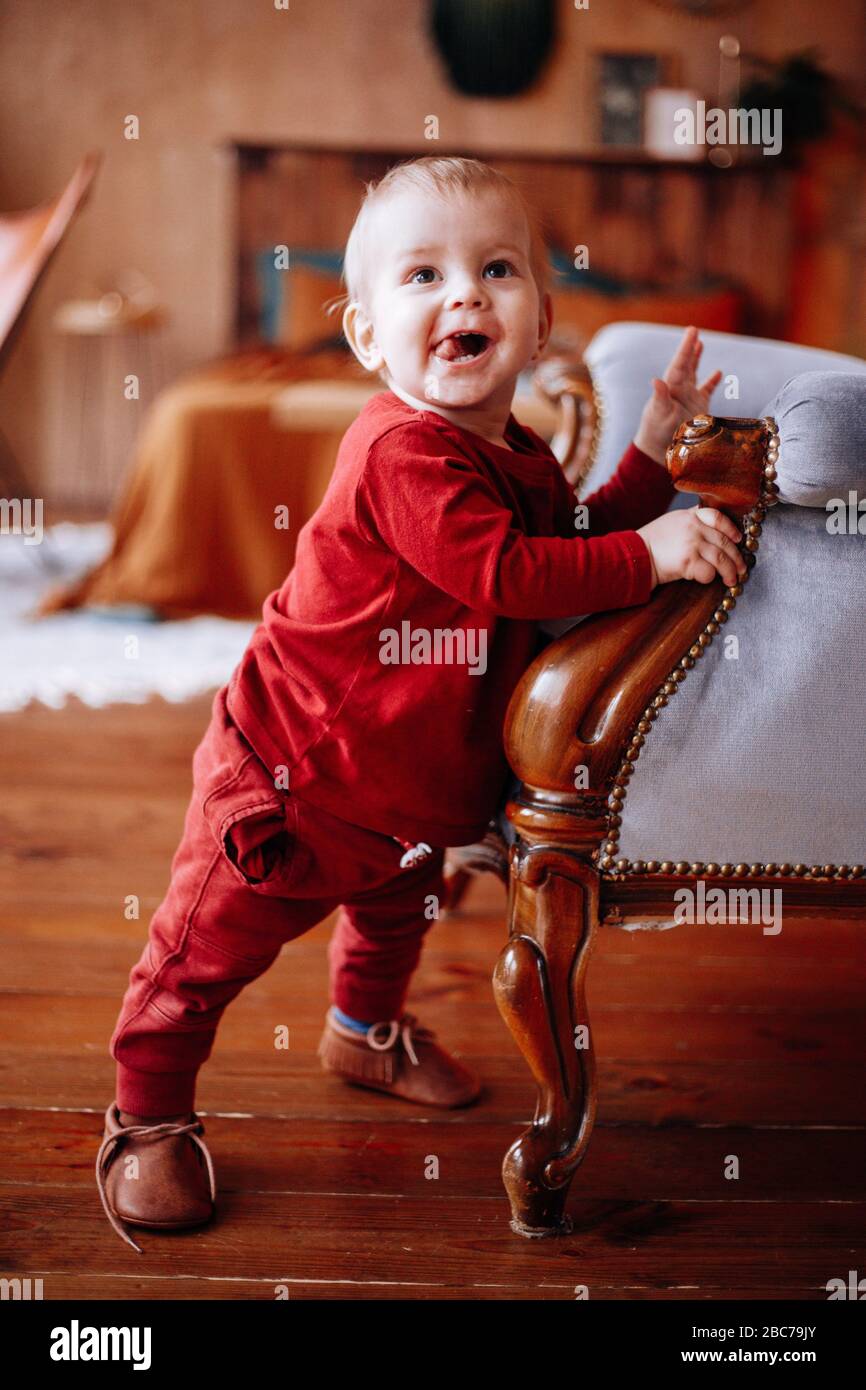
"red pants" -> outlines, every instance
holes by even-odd
[[[196,1073],[209,1056],[225,1005],[272,964],[283,946],[341,908],[328,951],[332,1002],[352,1017],[369,1022],[398,1017],[434,913],[430,895],[442,902],[444,847],[411,868],[399,868],[403,848],[388,836],[345,822],[288,791],[277,790],[269,770],[260,762],[226,712],[224,687],[215,696],[211,723],[193,758],[194,788],[180,845],[174,856],[168,893],[151,920],[147,945],[132,972],[109,1048],[117,1064],[117,1103],[121,1109],[144,1117],[193,1110]]]

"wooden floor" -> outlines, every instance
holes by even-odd
[[[129,972],[165,886],[189,793],[191,752],[203,730],[211,701],[207,699],[179,706],[41,709],[0,717],[0,894],[2,905],[0,1275],[42,1277],[45,1298],[272,1299],[279,1284],[295,1299],[571,1299],[586,1284],[591,1299],[826,1299],[827,1280],[866,1270],[866,1056],[864,923],[786,922],[780,937],[764,937],[758,927],[685,927],[662,933],[603,932],[590,973],[589,999],[599,1066],[600,1102],[596,1132],[572,1191],[573,1236],[529,1242],[512,1234],[499,1174],[502,1155],[534,1110],[534,1087],[493,1002],[489,977],[504,936],[504,891],[491,876],[474,883],[463,914],[433,927],[409,1003],[446,1043],[470,1059],[488,1083],[483,1100],[465,1113],[430,1111],[345,1084],[321,1072],[315,1052],[325,1010],[327,922],[286,948],[273,968],[228,1008],[197,1096],[220,1187],[216,1222],[198,1233],[141,1237],[144,1256],[123,1245],[104,1220],[92,1169],[115,1073],[107,1047]],[[290,1028],[290,1050],[276,1053],[271,1040],[278,1022]],[[141,920],[125,919],[125,898],[139,896]],[[424,1177],[429,1155],[439,1158],[439,1180]],[[731,1154],[739,1160],[739,1179],[724,1177]]]

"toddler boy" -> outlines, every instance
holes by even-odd
[[[673,492],[663,464],[665,446],[680,420],[705,410],[720,373],[697,387],[698,335],[689,329],[663,381],[656,380],[636,436],[612,480],[586,501],[591,525],[575,530],[575,496],[548,446],[510,414],[517,376],[541,355],[552,327],[544,245],[531,212],[509,179],[475,160],[430,158],[398,166],[367,192],[346,247],[344,332],[358,360],[387,384],[346,431],[324,502],[299,534],[294,568],[263,606],[263,619],[227,686],[216,694],[210,725],[193,758],[194,786],[166,897],[153,916],[143,954],[133,969],[110,1045],[117,1067],[116,1099],[108,1108],[96,1170],[103,1204],[114,1229],[136,1249],[123,1224],[173,1230],[201,1224],[213,1214],[217,1186],[194,1106],[195,1083],[227,1003],[271,965],[283,946],[339,908],[329,952],[331,1002],[319,1051],[323,1066],[350,1081],[423,1104],[453,1108],[477,1099],[480,1080],[404,1007],[406,992],[443,891],[444,849],[481,839],[509,779],[501,735],[508,699],[539,646],[537,621],[644,603],[657,583],[681,577],[732,584],[745,572],[735,526],[719,512],[701,508],[664,514]]]

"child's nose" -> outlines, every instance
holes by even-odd
[[[483,283],[470,277],[466,277],[453,287],[449,294],[449,305],[454,308],[469,307],[479,307],[487,303],[487,293]]]

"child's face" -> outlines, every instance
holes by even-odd
[[[377,370],[384,365],[392,382],[414,397],[451,409],[481,406],[509,409],[518,374],[539,354],[549,335],[549,295],[542,302],[530,265],[529,229],[522,211],[494,189],[470,196],[460,193],[439,197],[408,189],[395,194],[377,209],[368,243],[367,280],[371,318],[359,314],[351,325],[356,347],[366,353],[365,364]],[[459,331],[473,333],[471,338],[454,338]]]

